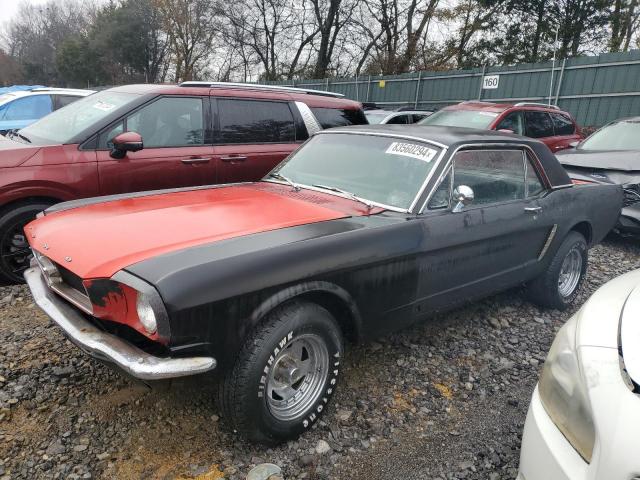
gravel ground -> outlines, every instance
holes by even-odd
[[[269,461],[282,467],[284,479],[422,479],[514,479],[517,471],[520,439],[530,396],[555,333],[572,312],[542,311],[525,301],[518,291],[508,292],[457,310],[378,341],[349,349],[339,391],[325,417],[307,435],[272,450],[242,442],[225,425],[212,402],[212,388],[187,381],[153,390],[134,382],[80,353],[52,326],[33,304],[26,288],[0,286],[0,479],[73,478],[172,479],[243,479],[255,464]],[[640,243],[611,238],[591,251],[591,265],[579,305],[600,285],[620,274],[640,266]]]

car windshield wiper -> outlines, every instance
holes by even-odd
[[[276,172],[274,173],[270,173],[269,176],[277,179],[282,180],[288,183],[293,189],[296,192],[300,190],[300,186],[298,185],[289,178]]]
[[[16,136],[24,140],[29,143],[32,143],[30,139],[26,136],[16,131],[12,131],[10,132],[11,136],[10,138],[12,138],[15,136]]]
[[[369,211],[373,206],[371,203],[357,196],[353,193],[336,187],[318,184],[314,184],[311,186],[318,188],[327,190],[342,194],[350,198],[355,201],[357,201],[367,206]]]

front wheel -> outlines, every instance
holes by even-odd
[[[527,292],[530,298],[540,306],[564,310],[572,304],[577,296],[586,274],[588,261],[588,253],[586,240],[580,233],[572,231],[566,237],[551,261],[546,271],[527,285]]]
[[[31,255],[31,251],[24,232],[25,225],[35,219],[37,214],[50,206],[48,203],[35,202],[31,203],[26,203],[16,206],[10,210],[0,213],[0,282],[15,284],[24,283],[23,273],[29,266]]]
[[[220,387],[219,398],[223,415],[239,433],[249,440],[273,445],[296,437],[311,427],[326,409],[329,401],[336,389],[343,351],[343,344],[341,331],[332,315],[320,305],[301,301],[293,301],[275,309],[256,330],[245,344],[234,367],[225,376]]]

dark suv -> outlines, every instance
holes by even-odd
[[[367,123],[361,104],[328,92],[254,85],[204,82],[190,82],[179,85],[131,85],[105,90],[78,101],[7,137],[0,136],[0,281],[22,282],[22,272],[28,265],[29,250],[22,227],[40,211],[57,202],[87,197],[178,187],[259,180],[312,134],[324,128]]]

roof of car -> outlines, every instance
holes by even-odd
[[[15,91],[0,95],[0,105],[19,98],[35,95],[58,94],[77,96],[86,96],[96,92],[89,90],[69,89],[59,88],[44,88],[36,88],[29,90],[25,90]]]
[[[341,97],[323,95],[324,92],[308,93],[301,89],[287,88],[271,88],[267,85],[229,83],[217,82],[195,82],[182,86],[174,84],[134,84],[115,87],[109,90],[143,95],[148,94],[183,95],[206,95],[212,90],[216,90],[222,95],[237,92],[238,96],[262,98],[285,98],[289,100],[302,100],[311,107],[360,108],[361,103]]]
[[[494,112],[500,113],[513,108],[523,108],[535,110],[552,111],[562,113],[567,113],[555,105],[549,105],[537,102],[502,103],[477,100],[471,100],[469,101],[465,101],[452,105],[443,108],[443,110],[470,110]]]
[[[357,125],[330,129],[319,132],[315,135],[339,133],[390,135],[411,140],[420,140],[441,145],[453,151],[457,148],[470,144],[518,144],[525,145],[532,149],[541,163],[547,175],[552,186],[557,187],[570,185],[571,181],[560,164],[545,144],[535,139],[505,132],[457,127],[422,125],[413,124],[409,125],[400,125],[378,124],[376,125]]]

